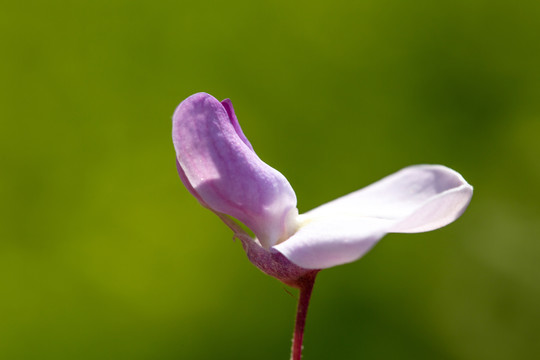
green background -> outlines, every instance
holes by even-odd
[[[176,174],[171,136],[171,116],[179,101],[200,90],[220,98],[231,98],[244,131],[262,159],[285,174],[296,191],[301,212],[362,187],[407,165],[436,162],[456,169],[476,188],[470,207],[458,222],[435,232],[414,235],[390,234],[360,261],[323,271],[318,277],[308,318],[304,359],[540,359],[540,44],[540,1],[522,1],[244,1],[107,1],[3,1],[0,13],[0,359],[288,359],[296,301],[279,282],[259,272],[248,260],[229,230],[190,196]]]

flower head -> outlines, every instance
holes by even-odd
[[[292,285],[307,273],[357,260],[367,252],[387,233],[409,233],[430,231],[445,226],[458,218],[469,204],[473,189],[459,173],[440,165],[420,165],[407,167],[367,187],[320,206],[304,214],[298,215],[296,196],[290,184],[282,174],[265,163],[258,157],[240,127],[230,100],[219,101],[207,93],[199,93],[189,97],[178,106],[173,117],[173,141],[176,152],[178,173],[185,186],[200,203],[217,214],[235,233],[242,243],[250,260],[264,272]],[[256,235],[251,238],[230,217],[240,221]]]

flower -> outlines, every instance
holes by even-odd
[[[367,252],[387,233],[412,233],[430,231],[447,225],[457,219],[469,205],[473,189],[458,172],[440,165],[419,165],[407,167],[369,186],[320,206],[299,216],[296,196],[290,184],[282,174],[262,161],[257,155],[241,129],[230,100],[219,101],[207,93],[198,93],[189,97],[178,106],[173,117],[173,139],[180,178],[192,195],[205,207],[217,214],[234,232],[241,241],[250,260],[264,272],[294,287],[308,273],[357,260]],[[241,222],[254,233],[255,238],[250,237],[231,217]]]

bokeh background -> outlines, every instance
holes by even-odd
[[[301,212],[364,186],[403,167],[420,163],[442,163],[459,171],[476,189],[467,213],[453,225],[429,234],[390,234],[360,261],[323,271],[317,280],[307,324],[304,358],[309,359],[540,359],[540,65],[540,1],[429,1],[152,1],[117,0],[69,1],[3,1],[0,13],[0,359],[288,359],[296,301],[279,282],[253,268],[229,230],[190,196],[176,175],[171,137],[171,115],[179,102],[194,92],[206,91],[220,99],[230,97],[245,132],[262,159],[285,174],[297,192]]]

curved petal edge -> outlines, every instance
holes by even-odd
[[[296,196],[288,181],[281,173],[264,163],[256,154],[241,129],[229,99],[222,103],[207,93],[199,93],[189,97],[180,104],[173,115],[173,141],[176,152],[179,175],[188,189],[199,201],[202,205],[216,212],[227,214],[241,221],[254,232],[266,249],[290,235],[296,214]]]
[[[316,208],[300,216],[300,228],[295,234],[285,241],[273,247],[296,265],[310,269],[320,269],[347,263],[358,259],[366,253],[387,233],[409,233],[429,231],[445,226],[457,219],[465,210],[471,200],[473,189],[460,174],[449,168],[439,165],[418,165],[405,168],[369,186]]]

